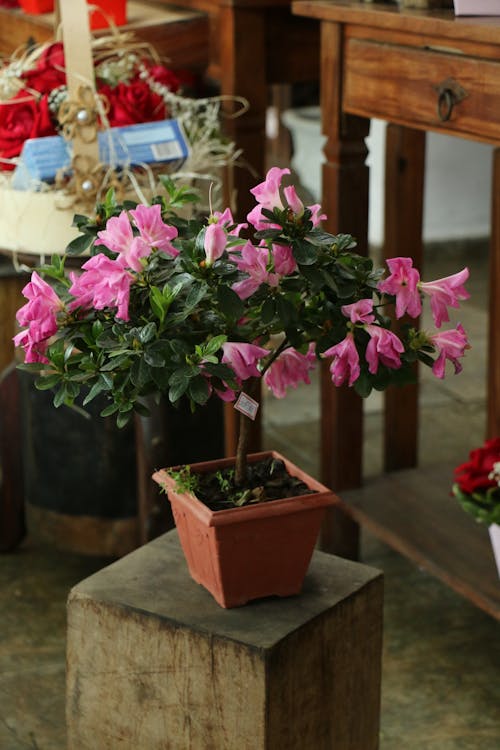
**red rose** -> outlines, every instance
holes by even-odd
[[[496,462],[500,462],[500,438],[495,438],[485,442],[484,446],[480,448],[472,450],[469,455],[469,461],[462,464],[455,469],[455,479],[461,490],[466,493],[471,494],[475,492],[484,492],[489,488],[498,486],[496,481],[488,478],[493,466]]]
[[[109,105],[108,119],[111,126],[121,126],[164,119],[168,116],[165,103],[159,95],[151,91],[148,85],[143,81],[137,80],[128,84],[120,83],[113,88],[108,85],[104,85],[99,89],[99,93],[107,98]]]
[[[149,73],[152,79],[156,82],[167,87],[173,93],[177,92],[180,86],[181,82],[178,76],[171,70],[161,65],[154,65],[149,68]]]
[[[15,97],[6,102],[0,104],[0,157],[10,159],[20,155],[25,139],[52,135],[56,133],[50,114],[48,106],[48,99],[46,95],[38,101],[27,92],[19,92]],[[13,169],[15,165],[0,163],[0,168],[8,170]]]
[[[24,72],[22,76],[26,83],[26,87],[42,93],[49,93],[54,89],[66,84],[65,66],[63,44],[58,42],[48,46],[39,57],[35,68]]]

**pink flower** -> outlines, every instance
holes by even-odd
[[[25,351],[25,362],[48,362],[45,354],[47,347],[48,339],[58,331],[57,319],[57,313],[65,307],[52,287],[46,282],[34,271],[31,277],[31,281],[21,290],[28,302],[18,310],[16,317],[19,325],[29,327],[15,336],[13,340],[16,346],[22,346]]]
[[[207,265],[212,265],[215,261],[223,255],[227,242],[227,238],[225,230],[221,224],[217,223],[210,223],[206,229],[204,243],[204,247]]]
[[[228,364],[233,370],[238,380],[243,381],[252,377],[260,377],[260,373],[257,367],[257,362],[261,359],[269,355],[269,351],[256,345],[237,342],[227,342],[222,345],[223,352],[222,363]]]
[[[418,288],[420,277],[418,270],[413,267],[413,262],[411,258],[405,258],[399,257],[386,260],[391,273],[389,277],[378,284],[378,289],[383,293],[391,295],[396,297],[396,315],[399,319],[406,313],[415,318],[419,316],[421,312],[421,300]]]
[[[457,360],[465,355],[465,350],[470,348],[465,330],[461,324],[458,324],[456,328],[446,331],[439,332],[428,337],[439,353],[432,367],[433,374],[438,378],[443,379],[445,375],[445,370],[446,360],[450,360],[453,365],[455,370],[455,375],[462,371],[462,364]]]
[[[272,210],[276,207],[282,209],[283,205],[280,193],[281,182],[284,175],[289,175],[291,171],[287,168],[283,169],[276,167],[272,167],[268,172],[264,181],[253,188],[250,191],[262,207]]]
[[[341,307],[341,311],[344,316],[350,319],[351,323],[373,323],[375,319],[373,312],[373,301],[370,299],[363,299],[349,305],[345,305]]]
[[[320,204],[314,204],[307,207],[311,212],[311,221],[314,227],[318,226],[321,222],[327,219],[327,215],[322,212],[322,208]]]
[[[225,227],[229,234],[233,236],[239,236],[242,229],[248,228],[248,224],[246,223],[237,224],[233,229],[229,231],[227,227],[235,225],[235,222],[230,209],[226,208],[223,212],[215,211],[213,212],[213,216],[217,221],[217,223]]]
[[[116,316],[125,321],[129,321],[128,304],[129,306],[130,287],[135,278],[129,271],[122,256],[114,260],[101,253],[92,257],[81,266],[84,272],[80,275],[71,274],[72,286],[69,291],[75,299],[71,306],[72,310],[78,307],[88,308],[92,307],[97,310],[116,307],[117,311]]]
[[[272,227],[279,228],[279,226],[270,222],[267,218],[262,215],[262,209],[264,208],[272,211],[275,208],[283,209],[284,208],[280,192],[282,177],[291,173],[288,168],[282,169],[273,166],[267,173],[265,181],[259,184],[250,190],[259,204],[247,215],[248,222],[258,230],[267,229]]]
[[[297,265],[291,247],[277,244],[272,244],[272,255],[274,263],[274,270],[281,276],[285,276],[294,273],[297,269]]]
[[[449,322],[448,307],[459,308],[459,300],[466,300],[470,296],[463,285],[469,276],[469,269],[465,267],[462,271],[447,277],[430,282],[420,282],[419,287],[422,292],[430,296],[430,303],[435,325],[438,329],[443,322]]]
[[[314,343],[311,343],[305,356],[293,348],[285,349],[273,363],[266,372],[264,376],[264,381],[275,397],[280,398],[285,398],[287,387],[291,387],[296,388],[300,381],[310,385],[309,370],[314,369],[316,364],[315,347]]]
[[[374,325],[369,324],[364,327],[370,336],[370,340],[366,350],[366,358],[369,365],[369,373],[374,374],[378,371],[379,360],[383,364],[392,369],[397,369],[401,366],[400,355],[404,350],[404,345],[396,335],[390,330]]]
[[[304,212],[304,205],[298,196],[296,190],[294,186],[289,186],[284,188],[283,192],[287,202],[289,206],[293,213],[299,216],[302,216]]]
[[[168,256],[175,257],[180,253],[170,242],[178,236],[178,229],[163,222],[161,214],[161,206],[157,204],[150,206],[139,204],[136,208],[130,211],[132,217],[141,237],[148,246],[154,247]]]
[[[347,380],[350,387],[359,378],[360,372],[359,355],[355,344],[353,332],[349,332],[343,341],[331,347],[322,354],[323,357],[331,357],[333,358],[329,369],[332,377],[332,381],[335,386],[340,386]]]
[[[126,211],[122,211],[118,217],[113,217],[108,220],[106,225],[106,229],[98,232],[97,236],[101,243],[108,247],[111,251],[116,253],[123,257],[127,266],[139,273],[142,269],[140,258],[148,256],[151,252],[151,246],[141,237],[134,237],[133,231],[130,222],[129,217]]]
[[[235,258],[235,262],[239,269],[247,273],[249,277],[232,285],[232,288],[241,299],[246,299],[252,295],[258,289],[261,284],[267,284],[275,288],[279,282],[279,276],[275,273],[271,273],[266,269],[269,261],[269,249],[264,246],[256,247],[249,240],[243,247],[241,253],[241,258]]]

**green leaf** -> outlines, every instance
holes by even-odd
[[[296,317],[296,311],[294,305],[288,300],[284,297],[280,295],[276,297],[276,312],[284,328],[286,328],[292,324]]]
[[[142,356],[134,361],[130,371],[130,378],[132,382],[138,389],[142,389],[151,379],[150,367]]]
[[[65,251],[67,255],[72,256],[80,255],[89,249],[95,239],[93,235],[87,234],[82,234],[72,240],[67,246]]]
[[[140,342],[144,344],[148,343],[154,339],[157,333],[157,328],[155,322],[151,322],[147,324],[140,330],[139,337]]]
[[[118,404],[114,403],[112,403],[106,407],[100,412],[100,416],[105,417],[109,416],[117,412],[119,408]]]
[[[206,294],[208,290],[207,284],[193,284],[190,289],[188,293],[186,298],[185,305],[188,310],[192,310],[195,306],[196,307]]]
[[[220,308],[223,314],[228,317],[236,320],[243,316],[244,310],[244,303],[234,291],[230,287],[220,286],[217,290],[217,297]]]
[[[39,378],[35,383],[36,388],[41,391],[48,390],[56,386],[60,381],[61,377],[58,373],[53,375],[50,375],[45,377]]]
[[[164,356],[161,351],[156,348],[152,347],[148,347],[144,352],[144,359],[146,363],[152,367],[163,367],[166,361]]]
[[[222,346],[227,340],[227,336],[223,335],[214,336],[204,347],[204,352],[205,356],[209,356],[216,353]]]
[[[276,313],[276,305],[274,297],[267,297],[262,306],[261,313],[261,319],[263,324],[266,325],[270,324],[274,320]]]
[[[314,264],[317,260],[317,251],[314,245],[304,240],[294,240],[292,244],[293,253],[294,257],[298,264],[306,266]]]
[[[117,416],[116,423],[118,428],[121,429],[125,427],[129,423],[132,416],[131,410],[125,411],[120,411]]]
[[[174,403],[185,393],[189,385],[189,379],[185,379],[177,382],[170,387],[169,392],[169,400]]]
[[[196,403],[200,405],[205,404],[209,397],[210,393],[209,385],[207,379],[200,375],[190,381],[188,392],[191,399]]]

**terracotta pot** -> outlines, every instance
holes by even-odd
[[[175,482],[164,469],[155,473],[152,478],[167,490],[180,540],[192,578],[207,589],[223,608],[240,606],[251,600],[271,595],[290,596],[300,592],[327,507],[337,502],[336,495],[275,451],[250,454],[249,463],[272,457],[283,460],[289,473],[305,482],[314,493],[219,511],[212,511],[192,494],[176,492]],[[204,473],[234,465],[234,457],[191,465],[191,472]]]

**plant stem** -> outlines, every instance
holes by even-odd
[[[249,417],[242,413],[241,412],[239,423],[239,432],[236,457],[235,470],[235,482],[238,487],[245,485],[247,474],[247,458],[249,437],[250,435],[251,421]]]

